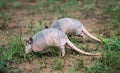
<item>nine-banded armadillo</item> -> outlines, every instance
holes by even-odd
[[[51,27],[62,31],[66,33],[76,33],[74,34],[82,36],[83,40],[85,40],[86,35],[91,38],[95,40],[100,42],[100,40],[94,36],[89,33],[85,28],[81,22],[75,19],[71,18],[64,18],[60,19],[55,22],[51,25]]]
[[[73,49],[80,53],[87,55],[101,55],[99,54],[94,54],[83,51],[79,49],[71,43],[66,34],[63,32],[53,28],[47,28],[49,29],[45,29],[39,32],[32,37],[33,38],[25,39],[25,40],[27,44],[25,48],[25,53],[27,54],[31,51],[29,50],[34,50],[32,51],[36,52],[40,51],[48,47],[49,46],[57,46],[61,48],[62,52],[62,57],[64,57],[65,53],[65,44],[67,44]]]

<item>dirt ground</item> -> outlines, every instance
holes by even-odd
[[[31,12],[27,7],[32,6],[36,5],[36,2],[28,2],[20,1],[23,3],[21,3],[23,7],[25,7],[27,8],[21,8],[13,10],[8,9],[8,13],[11,13],[12,15],[12,16],[8,21],[8,27],[4,29],[0,29],[0,38],[2,38],[0,44],[0,46],[6,46],[9,39],[9,35],[17,35],[22,32],[22,37],[30,36],[34,34],[32,33],[38,32],[39,22],[41,19],[44,25],[46,25],[51,26],[49,25],[58,19],[63,17],[58,17],[62,14],[56,13],[50,13],[48,12],[44,13],[41,11],[36,12],[32,14],[31,13]],[[54,57],[40,57],[34,58],[29,62],[13,63],[9,65],[14,68],[18,68],[20,73],[68,73],[71,67],[75,65],[72,65],[76,63],[76,60],[82,60],[84,65],[87,67],[88,66],[92,66],[92,65],[95,61],[99,59],[98,55],[97,57],[91,56],[85,56],[80,54],[74,55],[68,54],[66,53],[65,59],[60,59],[62,62],[64,66],[62,69],[63,70],[54,70],[52,66],[54,65]],[[70,14],[82,22],[87,30],[93,35],[97,37],[104,35],[101,32],[101,31],[104,27],[102,23],[99,22],[100,19],[98,15],[97,17],[96,14],[99,12],[92,13],[87,15],[87,14],[82,12],[78,10],[78,11]],[[102,49],[102,47],[100,43],[92,42],[87,42],[84,44],[87,44],[89,50],[98,48],[98,50]],[[39,68],[38,62],[43,62],[44,60],[44,64],[45,63],[42,69]],[[30,23],[33,27],[33,32],[29,32],[30,30]],[[84,73],[84,69],[83,71],[82,68],[78,71],[76,72],[80,73]],[[0,20],[0,25],[2,22],[2,20]],[[82,44],[84,45],[83,42]],[[66,15],[65,17],[67,17]],[[10,33],[12,34],[9,34]]]

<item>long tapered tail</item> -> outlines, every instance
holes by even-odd
[[[76,51],[85,55],[96,56],[100,56],[99,52],[98,54],[89,53],[79,49],[73,44],[72,44],[70,40],[68,38],[67,43],[70,47]]]
[[[100,42],[100,40],[94,36],[92,35],[83,27],[83,32],[89,37],[99,42]]]

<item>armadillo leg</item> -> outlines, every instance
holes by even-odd
[[[79,34],[83,39],[83,41],[84,43],[87,36],[82,32]]]
[[[63,46],[59,47],[61,48],[62,54],[62,59],[65,55],[65,47]]]

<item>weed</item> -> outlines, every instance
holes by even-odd
[[[29,31],[31,34],[35,34],[33,32],[34,27],[32,26],[34,25],[32,21],[31,21],[29,25],[28,26]]]
[[[115,37],[115,35],[112,36],[112,37],[103,41],[104,44],[106,49],[112,50],[114,47],[114,50],[120,50],[120,40]]]
[[[39,29],[40,31],[44,29],[43,21],[41,20],[39,20]]]

